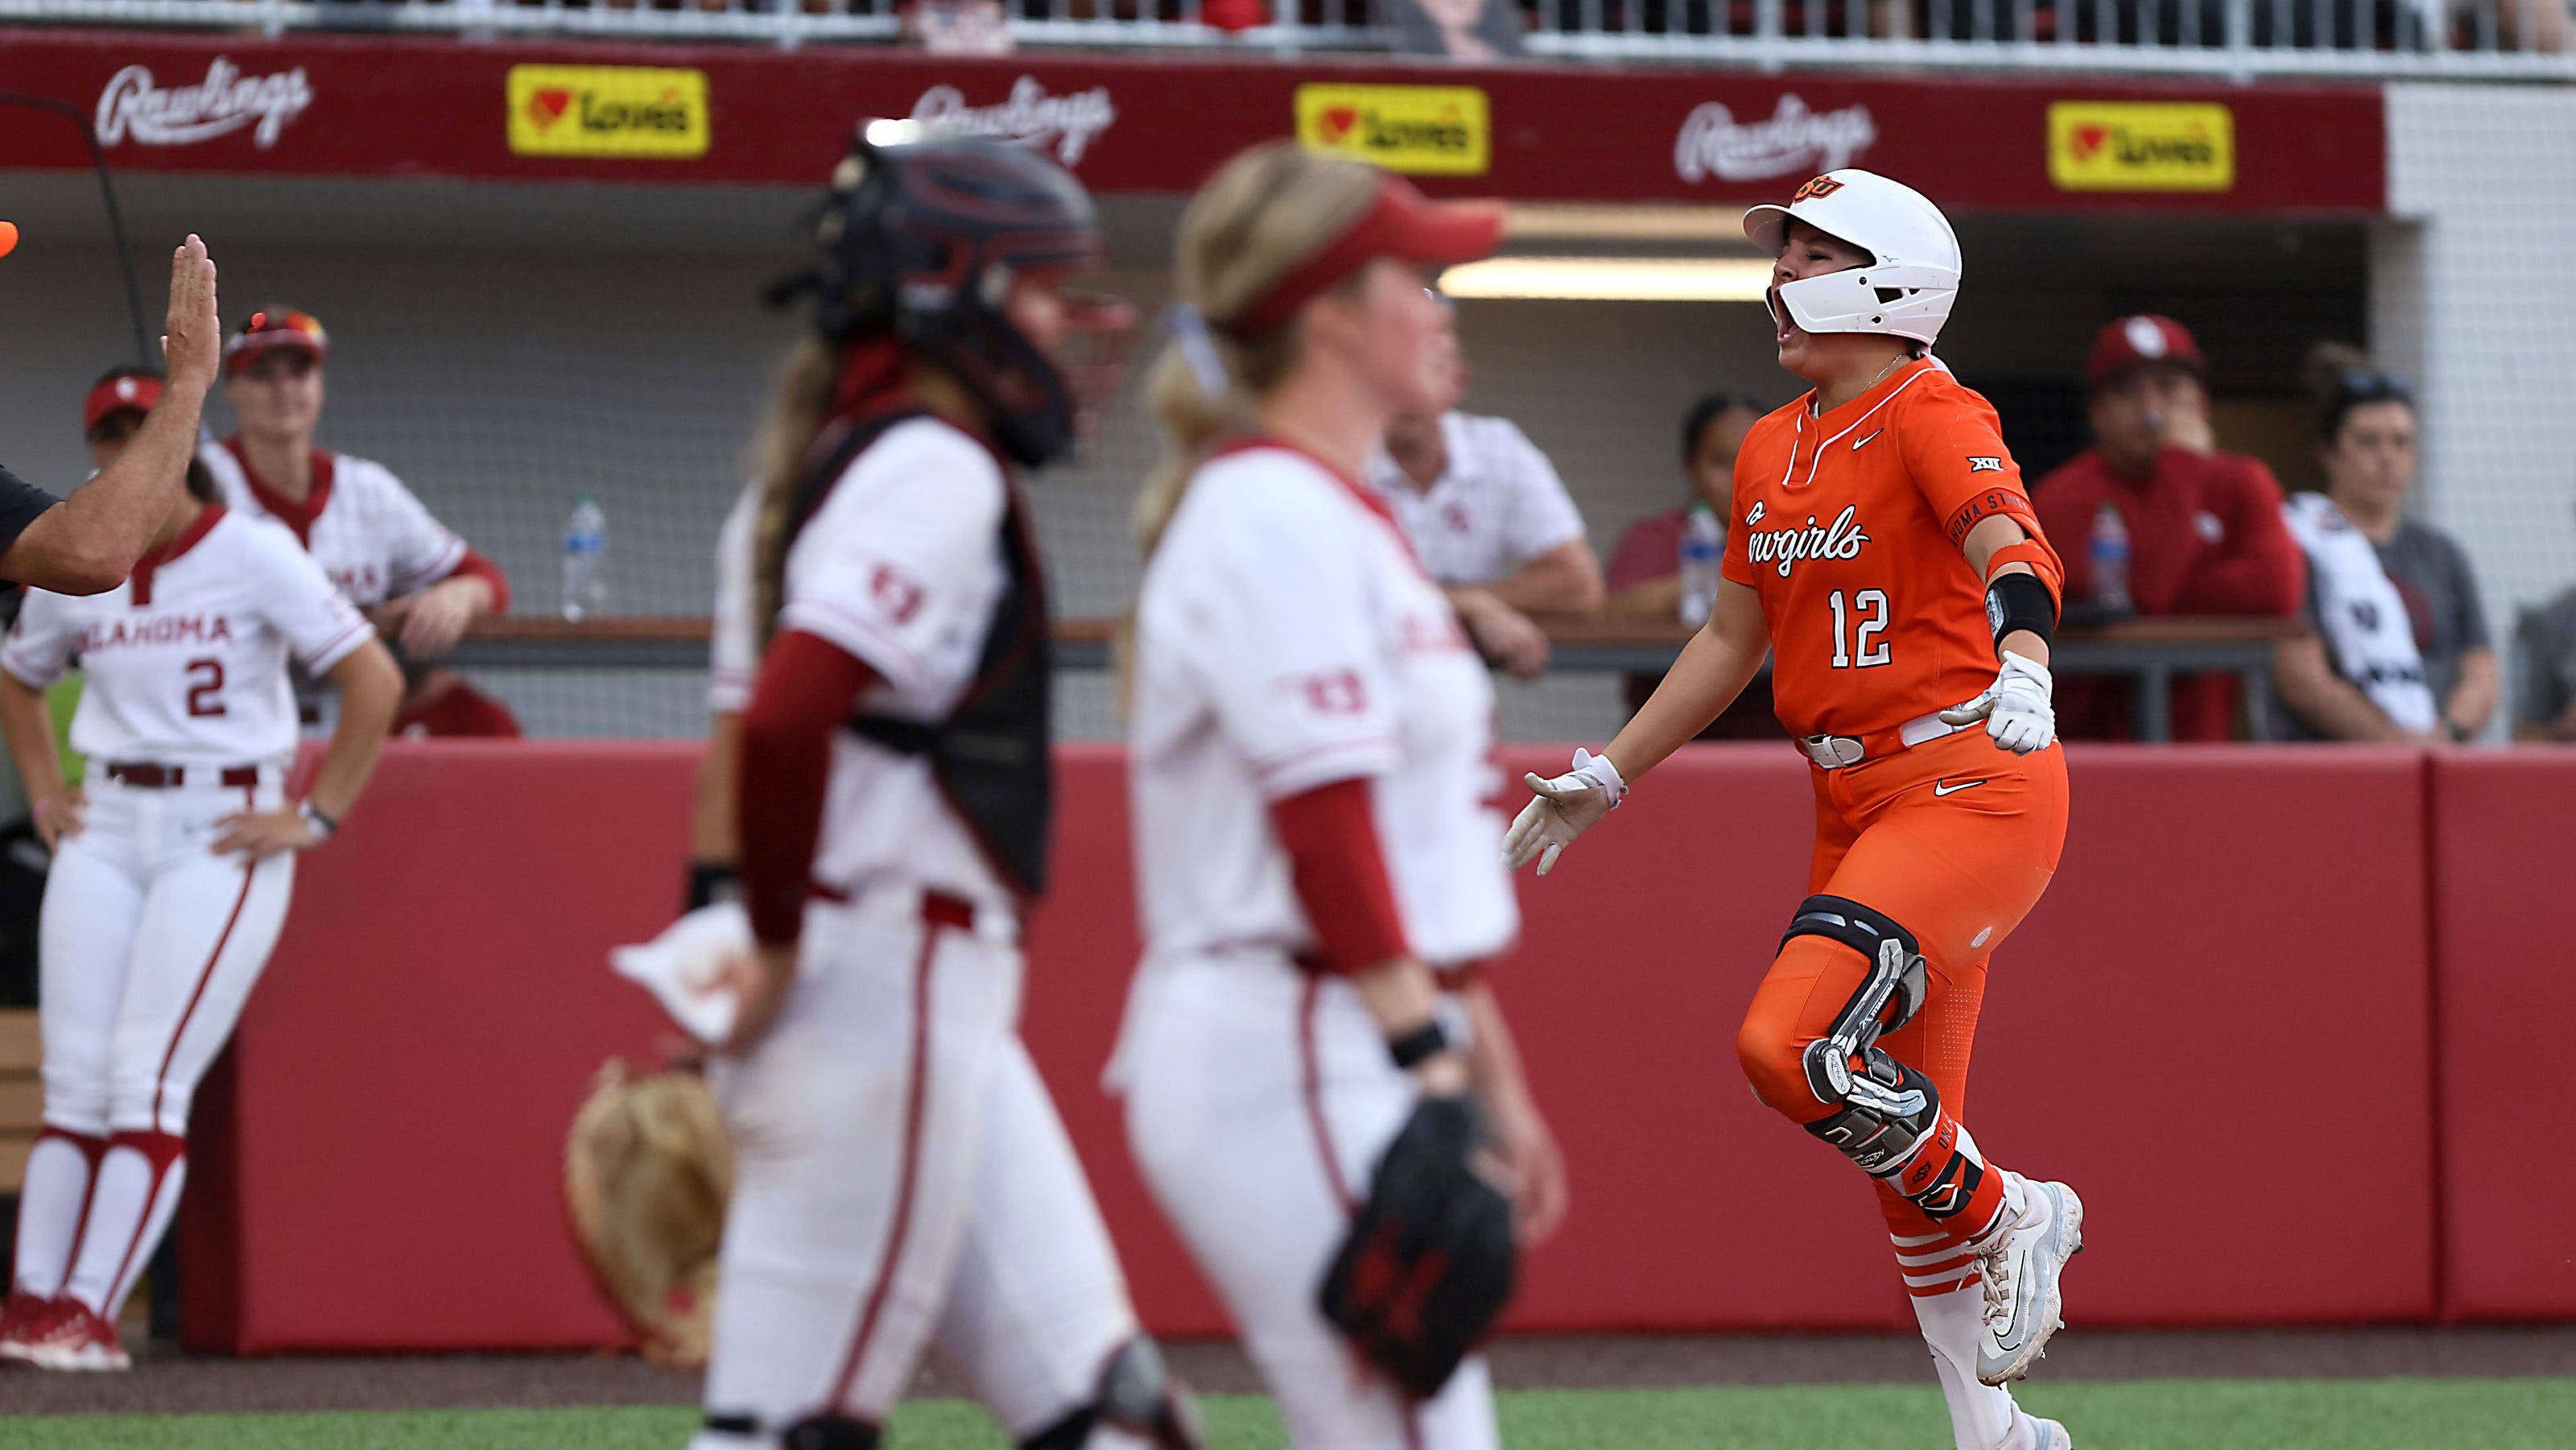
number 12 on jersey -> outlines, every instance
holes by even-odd
[[[1890,646],[1883,636],[1889,620],[1889,600],[1884,590],[1868,589],[1855,592],[1847,605],[1844,591],[1834,590],[1828,598],[1833,616],[1833,668],[1862,668],[1885,665],[1890,662]],[[1871,641],[1873,635],[1882,636],[1873,647]]]

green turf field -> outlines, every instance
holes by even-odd
[[[2440,1446],[2476,1446],[2480,1450],[2560,1450],[2576,1417],[2576,1379],[2359,1381],[2163,1381],[2030,1387],[2024,1404],[2068,1423],[2081,1450],[2419,1450]],[[1949,1442],[1940,1399],[1930,1387],[1826,1387],[1528,1391],[1502,1397],[1503,1436],[1511,1450],[1819,1450],[1936,1450]],[[280,1415],[112,1416],[0,1421],[0,1443],[29,1450],[412,1450],[677,1450],[695,1421],[688,1410],[486,1410]],[[959,1402],[908,1405],[897,1417],[890,1450],[1008,1450],[978,1411]],[[1215,1445],[1225,1450],[1268,1450],[1285,1445],[1274,1410],[1260,1397],[1213,1397],[1207,1405]]]

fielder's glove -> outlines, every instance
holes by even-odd
[[[2005,650],[1996,682],[1976,698],[1941,712],[1940,719],[1954,726],[1967,726],[1984,719],[1989,734],[2000,748],[2023,756],[2045,748],[2056,740],[2051,694],[2053,681],[2047,668],[2015,652]]]
[[[708,1353],[718,1249],[732,1179],[730,1143],[704,1079],[695,1072],[670,1069],[635,1078],[623,1061],[612,1059],[602,1067],[568,1134],[564,1187],[571,1223],[602,1295],[638,1333],[644,1355],[667,1368],[702,1366]]]
[[[1319,1288],[1320,1310],[1360,1352],[1412,1395],[1427,1399],[1440,1391],[1465,1355],[1483,1337],[1512,1295],[1517,1256],[1510,1204],[1468,1162],[1479,1133],[1473,1100],[1455,1096],[1423,1098],[1378,1165],[1369,1190]]]
[[[1624,781],[1610,761],[1578,747],[1569,772],[1551,779],[1525,774],[1525,783],[1536,795],[1521,811],[1506,835],[1505,850],[1508,866],[1514,871],[1536,858],[1539,876],[1547,874],[1564,848],[1618,804],[1626,789]]]

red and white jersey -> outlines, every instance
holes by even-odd
[[[139,561],[129,581],[106,593],[75,597],[31,588],[0,657],[0,667],[33,689],[49,687],[76,658],[88,677],[69,735],[72,746],[95,761],[218,767],[288,763],[299,739],[298,716],[288,672],[289,659],[319,677],[373,636],[372,626],[333,586],[285,527],[209,506],[181,538]]]
[[[1345,779],[1369,779],[1380,841],[1409,946],[1433,966],[1462,965],[1500,952],[1517,934],[1517,909],[1500,851],[1491,682],[1444,595],[1418,564],[1397,524],[1371,490],[1305,454],[1266,440],[1221,454],[1200,468],[1146,569],[1137,610],[1131,770],[1143,921],[1149,958],[1254,950],[1305,952],[1316,944],[1267,810],[1271,802]]]
[[[760,632],[756,618],[756,544],[762,489],[756,482],[745,488],[720,527],[714,563],[715,589],[713,607],[708,708],[714,714],[741,713],[750,703],[760,659]]]
[[[247,516],[276,519],[304,544],[335,586],[361,609],[371,609],[392,598],[414,593],[455,573],[469,553],[466,543],[434,517],[384,465],[352,455],[315,451],[311,492],[301,501],[286,498],[253,476],[242,456],[229,440],[202,446],[198,454],[216,480],[227,508]]]
[[[983,646],[1009,582],[1000,534],[1010,487],[995,457],[973,437],[944,421],[923,416],[894,425],[850,463],[787,552],[777,630],[815,634],[864,663],[878,676],[857,702],[858,711],[926,722],[946,720],[976,676]],[[818,883],[857,894],[881,883],[910,883],[959,895],[1006,918],[1017,911],[1017,898],[990,866],[969,829],[945,800],[926,756],[901,754],[837,730],[813,875]],[[755,530],[745,526],[735,556],[742,603],[729,626],[744,660],[753,659],[758,633],[750,602]]]

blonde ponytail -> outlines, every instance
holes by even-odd
[[[1165,346],[1147,375],[1144,399],[1165,433],[1165,451],[1142,485],[1133,517],[1139,543],[1149,558],[1181,502],[1191,478],[1212,449],[1229,436],[1258,427],[1257,400],[1284,377],[1297,359],[1297,334],[1293,322],[1246,338],[1229,333],[1228,324],[1254,307],[1282,278],[1352,228],[1377,197],[1381,174],[1360,163],[1309,155],[1290,141],[1256,145],[1232,159],[1203,186],[1182,217],[1175,246],[1179,304],[1198,313],[1179,327],[1203,327],[1204,337],[1177,336]],[[1222,392],[1211,393],[1199,375],[1210,359],[1226,381]],[[1203,341],[1206,348],[1195,367],[1191,354]]]
[[[796,344],[779,366],[771,404],[751,447],[750,468],[762,491],[756,529],[755,615],[762,644],[766,645],[782,602],[784,559],[794,521],[792,517],[808,456],[830,414],[839,376],[839,360],[833,346],[811,335]]]

